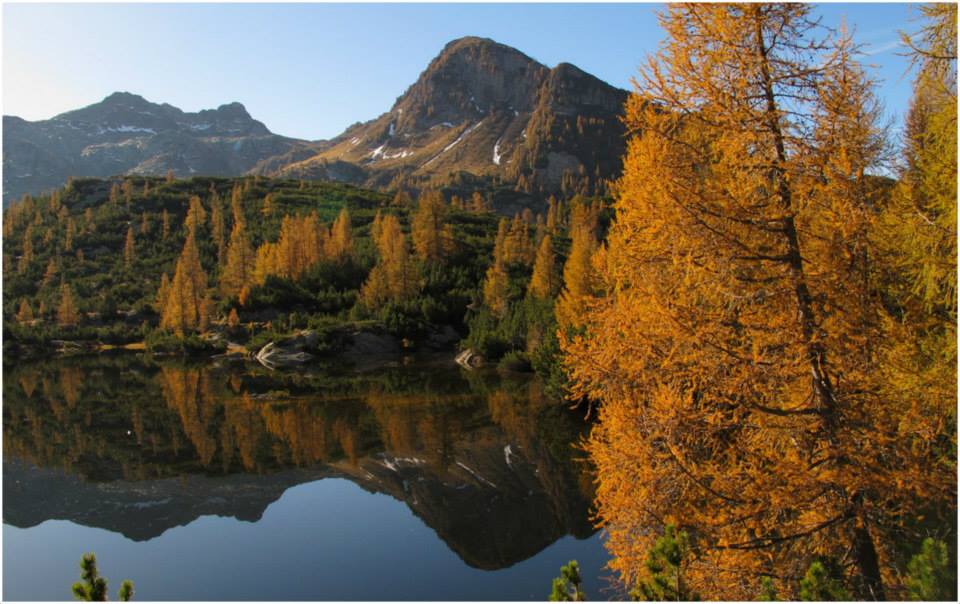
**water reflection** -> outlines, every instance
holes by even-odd
[[[201,515],[220,515],[255,522],[289,487],[329,477],[347,478],[367,491],[386,494],[406,503],[468,566],[484,569],[505,568],[530,557],[568,533],[582,539],[594,533],[587,516],[593,488],[586,465],[577,459],[573,445],[584,428],[577,418],[543,395],[536,380],[486,373],[468,373],[444,366],[387,367],[363,374],[329,368],[308,373],[274,373],[247,364],[200,365],[128,356],[65,359],[8,368],[4,385],[4,522],[24,528],[55,518],[118,532],[135,541],[151,540],[172,527],[189,524]]]

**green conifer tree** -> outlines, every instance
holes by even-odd
[[[81,572],[81,581],[75,582],[72,586],[72,593],[77,600],[84,601],[107,601],[107,580],[100,576],[97,566],[96,558],[93,553],[86,553],[81,558],[80,564]],[[134,594],[133,582],[125,579],[121,585],[118,595],[120,601],[127,602],[131,600]]]
[[[921,551],[912,557],[908,565],[908,574],[906,584],[909,599],[917,601],[957,601],[957,591],[956,563],[950,561],[947,547],[945,543],[928,537],[923,542]]]
[[[551,593],[549,597],[549,601],[586,601],[585,595],[582,589],[582,579],[580,573],[578,562],[572,559],[568,564],[561,567],[561,575],[553,580]]]
[[[647,576],[640,580],[630,595],[632,599],[646,601],[663,601],[672,600],[691,601],[699,599],[699,596],[688,588],[683,579],[683,564],[689,552],[689,538],[686,531],[678,531],[674,525],[668,524],[664,530],[664,534],[657,540],[649,553],[645,564]]]
[[[800,601],[845,601],[851,599],[851,595],[844,585],[842,579],[842,573],[833,561],[813,561],[804,577],[800,582]]]

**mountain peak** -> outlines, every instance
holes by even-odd
[[[397,131],[418,130],[444,124],[459,124],[465,121],[477,121],[494,109],[532,111],[536,88],[547,69],[520,51],[487,38],[468,36],[448,42],[438,56],[433,59],[415,83],[398,100],[392,111],[402,115],[396,125]]]
[[[137,94],[124,91],[117,91],[107,96],[99,103],[94,104],[93,106],[99,105],[107,107],[135,107],[140,108],[154,106],[154,104]]]
[[[431,66],[442,64],[456,57],[461,58],[466,61],[499,62],[512,60],[524,63],[539,64],[531,58],[515,48],[498,42],[489,38],[474,36],[466,36],[448,42],[438,56],[432,61]]]
[[[243,104],[237,101],[229,103],[223,104],[216,108],[217,113],[234,118],[252,119],[249,113]]]
[[[22,193],[38,193],[60,185],[70,176],[104,177],[123,173],[160,175],[172,170],[178,175],[234,176],[245,172],[260,162],[275,156],[283,156],[296,146],[305,142],[272,134],[262,122],[253,119],[241,103],[233,102],[197,112],[185,112],[171,104],[151,102],[140,95],[118,90],[92,105],[59,114],[51,119],[30,122],[10,116],[3,116],[3,195],[5,201],[19,197]]]
[[[516,49],[497,42],[489,38],[474,36],[466,36],[452,40],[445,45],[441,55],[445,54],[473,48],[499,48],[508,49],[520,53]]]

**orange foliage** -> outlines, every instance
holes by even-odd
[[[161,293],[164,297],[159,301],[161,313],[161,327],[171,330],[180,335],[192,330],[203,328],[206,319],[205,302],[207,283],[207,277],[201,265],[192,229],[188,234],[182,253],[177,263],[173,279],[166,288],[161,283]]]
[[[375,308],[387,302],[403,300],[413,295],[419,287],[415,269],[410,258],[406,236],[404,235],[398,218],[390,213],[380,219],[377,229],[376,242],[380,258],[378,263],[371,271],[360,292],[360,301],[369,308]]]
[[[587,446],[600,474],[597,502],[615,568],[629,585],[644,576],[646,555],[661,526],[669,522],[690,530],[694,557],[684,578],[699,592],[716,599],[755,599],[762,574],[778,577],[788,591],[816,555],[848,560],[847,570],[857,598],[880,599],[898,573],[883,536],[923,506],[948,502],[956,477],[915,434],[936,434],[944,411],[929,407],[916,414],[883,396],[873,343],[878,340],[877,302],[869,280],[869,194],[863,178],[883,152],[870,87],[843,37],[820,40],[804,5],[672,4],[662,19],[669,41],[643,71],[643,88],[629,101],[627,117],[632,138],[617,192],[616,217],[605,252],[594,257],[592,267],[607,295],[584,308],[586,335],[563,340],[574,393],[601,402],[600,421]]]

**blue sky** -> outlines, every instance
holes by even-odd
[[[3,8],[3,113],[36,121],[98,101],[118,89],[194,111],[237,100],[276,133],[310,139],[332,138],[353,122],[368,120],[387,110],[449,40],[466,35],[485,36],[515,47],[549,66],[568,61],[612,84],[626,88],[645,54],[655,50],[662,36],[655,17],[657,4],[149,4],[49,5],[5,4]],[[871,73],[882,81],[879,93],[891,118],[900,120],[911,94],[907,60],[898,55],[897,30],[916,28],[916,9],[906,4],[824,4],[814,8],[828,26],[837,26],[844,17],[870,52]]]

